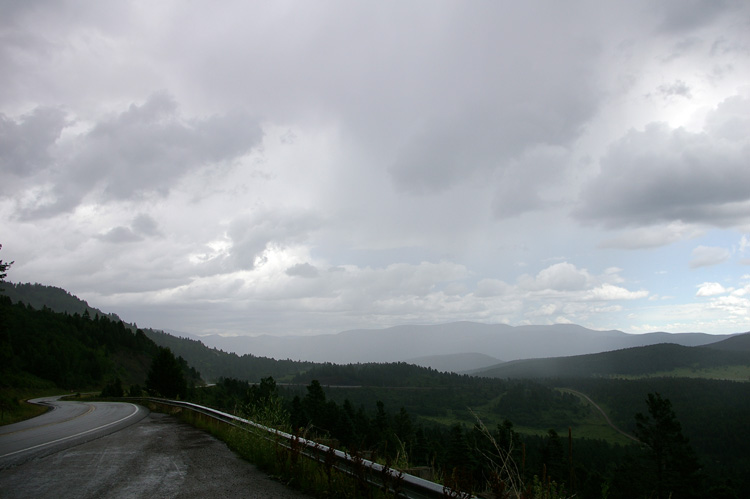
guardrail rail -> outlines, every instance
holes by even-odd
[[[444,486],[400,471],[340,450],[335,449],[317,442],[274,429],[234,415],[194,403],[150,397],[135,397],[130,400],[140,400],[172,407],[187,409],[244,430],[254,429],[266,434],[266,438],[271,439],[278,445],[291,449],[298,449],[303,456],[321,463],[331,464],[335,469],[354,477],[365,480],[371,485],[388,490],[397,496],[412,499],[456,498],[469,499],[475,496],[453,490]],[[362,476],[362,469],[368,471]]]

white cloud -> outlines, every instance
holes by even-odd
[[[717,295],[724,294],[730,291],[724,288],[720,283],[712,282],[705,282],[700,285],[698,290],[695,296],[702,297],[714,296]]]
[[[742,255],[743,254],[750,248],[750,238],[746,235],[741,236],[739,251]]]
[[[720,296],[712,299],[709,306],[714,309],[718,310],[727,314],[731,317],[742,319],[746,321],[750,318],[750,299],[738,294],[731,294],[727,296]]]
[[[587,300],[605,301],[618,300],[633,300],[648,297],[649,292],[644,290],[634,291],[630,291],[624,288],[610,284],[605,283],[589,291],[586,295]]]
[[[554,291],[574,291],[583,289],[591,282],[592,278],[586,269],[579,269],[574,265],[567,262],[561,262],[550,266],[542,270],[534,277],[526,275],[522,276],[519,281],[521,288],[533,291],[547,290]]]
[[[477,284],[476,291],[476,295],[480,297],[489,297],[509,295],[513,289],[509,284],[497,279],[482,279]]]
[[[717,265],[728,260],[731,255],[729,251],[724,248],[719,247],[699,246],[694,248],[691,255],[690,266],[692,268],[696,268]]]

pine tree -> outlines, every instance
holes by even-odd
[[[187,384],[179,362],[169,348],[160,347],[152,362],[146,381],[146,389],[151,393],[170,398],[178,397],[184,398],[187,392]]]
[[[682,433],[681,425],[674,412],[670,401],[657,393],[649,393],[647,398],[648,416],[641,413],[636,414],[636,436],[647,447],[651,465],[653,487],[657,498],[667,498],[700,497],[698,472],[699,466],[694,452],[687,439]]]
[[[14,262],[4,262],[0,259],[0,283],[4,280],[7,275],[7,270],[11,267]],[[0,244],[0,249],[2,249],[2,244]]]

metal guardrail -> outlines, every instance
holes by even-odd
[[[276,443],[290,449],[298,449],[303,456],[321,463],[330,464],[339,471],[366,481],[372,485],[387,489],[399,497],[411,499],[429,499],[450,497],[468,499],[474,496],[453,490],[444,486],[394,469],[380,464],[316,442],[267,427],[243,418],[194,403],[149,397],[137,397],[133,400],[142,400],[164,405],[188,409],[239,428],[244,429],[252,428],[263,432]]]

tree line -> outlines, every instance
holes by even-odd
[[[459,423],[448,425],[434,423],[412,414],[403,407],[390,407],[378,399],[367,405],[356,405],[346,398],[342,404],[330,399],[320,381],[312,380],[301,393],[292,395],[270,377],[256,384],[234,379],[222,379],[213,387],[199,391],[201,403],[248,416],[256,417],[269,407],[274,407],[273,419],[277,427],[368,458],[374,459],[400,469],[429,468],[448,485],[463,491],[479,492],[493,490],[509,494],[514,489],[527,497],[597,497],[624,498],[643,497],[682,498],[705,497],[740,497],[739,491],[721,480],[701,473],[699,461],[681,427],[670,401],[657,393],[650,393],[640,404],[642,411],[630,416],[636,426],[635,432],[642,443],[625,446],[589,439],[578,439],[551,429],[543,435],[528,435],[516,431],[510,419],[488,429],[479,419],[473,426]]]

